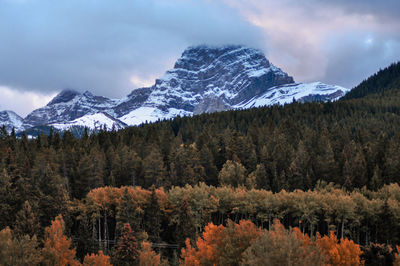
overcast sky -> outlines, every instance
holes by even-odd
[[[400,0],[264,0],[94,0],[0,0],[0,110],[11,109],[24,116],[34,109],[43,106],[57,93],[63,89],[70,88],[82,91],[89,90],[96,94],[116,98],[125,97],[132,89],[153,84],[155,79],[169,69],[187,46],[201,44],[221,45],[226,44],[242,44],[261,49],[272,63],[281,68],[299,82],[321,81],[326,83],[352,87],[378,70],[400,59]]]

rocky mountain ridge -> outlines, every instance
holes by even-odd
[[[13,126],[18,132],[35,126],[48,125],[63,130],[75,126],[85,126],[92,129],[111,128],[119,129],[128,126],[181,116],[193,115],[208,112],[257,107],[266,105],[290,103],[294,100],[301,102],[312,101],[324,101],[335,100],[341,97],[349,90],[338,86],[328,85],[318,82],[305,84],[295,83],[293,78],[269,62],[262,52],[256,49],[235,45],[214,47],[204,46],[188,47],[175,64],[173,69],[167,71],[164,76],[156,80],[154,86],[133,90],[127,97],[120,99],[110,99],[100,96],[96,96],[88,91],[82,93],[72,90],[65,90],[61,92],[45,106],[35,110],[23,119],[16,115],[8,114],[4,112],[0,113],[0,124],[5,124],[9,131]]]

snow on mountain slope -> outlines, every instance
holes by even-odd
[[[218,111],[211,106],[207,105],[203,101],[210,102],[209,99],[220,99],[224,104],[220,105],[226,110],[231,106],[258,95],[271,87],[284,84],[293,83],[293,79],[280,69],[272,65],[265,57],[261,51],[243,46],[233,46],[210,47],[204,46],[188,47],[177,61],[173,69],[168,70],[162,78],[156,80],[152,87],[140,89],[140,93],[133,92],[126,102],[120,104],[125,108],[117,107],[116,114],[123,116],[131,112],[133,108],[128,102],[136,105],[140,101],[140,107],[152,107],[167,113],[170,108],[192,113],[199,104],[209,111]],[[195,113],[201,113],[205,111],[197,108]],[[138,99],[132,102],[131,97]]]
[[[114,118],[109,115],[105,113],[95,113],[97,114],[87,115],[83,116],[72,121],[65,122],[61,123],[53,123],[49,125],[60,130],[66,130],[72,127],[76,126],[85,127],[96,130],[105,129],[109,130],[114,129],[118,130],[126,127],[127,125],[119,120]]]
[[[10,132],[14,127],[15,131],[19,131],[23,129],[23,118],[16,114],[15,112],[7,110],[8,111],[4,111],[0,112],[0,125],[4,125],[7,131]]]
[[[145,121],[155,121],[159,119],[172,117],[178,115],[188,115],[242,108],[247,108],[265,105],[291,103],[294,97],[299,102],[318,100],[327,101],[336,99],[345,94],[348,90],[342,87],[328,85],[318,82],[307,84],[294,83],[293,78],[269,62],[261,51],[243,46],[231,46],[218,47],[202,46],[188,47],[177,61],[173,69],[167,71],[163,77],[157,80],[151,88],[142,88],[131,93],[115,110],[121,120],[130,125],[136,125]]]
[[[113,126],[117,129],[130,125],[138,125],[142,123],[172,118],[178,116],[189,116],[209,112],[248,108],[269,105],[290,103],[294,99],[299,102],[316,101],[330,101],[337,100],[349,90],[338,86],[328,85],[318,82],[306,84],[294,83],[293,78],[279,68],[270,63],[261,51],[252,48],[236,45],[229,45],[216,47],[201,45],[187,48],[176,62],[173,69],[167,71],[163,77],[155,80],[155,84],[151,87],[135,89],[127,97],[120,99],[110,99],[100,96],[96,96],[87,91],[83,93],[71,90],[64,90],[45,106],[34,111],[25,118],[21,125],[21,118],[8,119],[4,113],[1,121],[10,121],[2,124],[12,125],[20,130],[43,125],[51,125],[59,129],[66,129],[72,126],[84,126],[97,130],[105,125],[110,130]]]
[[[33,126],[56,123],[62,123],[74,120],[85,115],[95,114],[101,112],[112,112],[112,108],[116,105],[117,101],[100,96],[95,96],[91,93],[87,91],[83,93],[71,90],[64,90],[45,106],[35,110],[28,115],[24,120],[24,126],[27,128]]]
[[[171,108],[165,111],[161,111],[160,109],[153,107],[141,107],[136,109],[125,115],[119,118],[121,121],[129,125],[137,125],[148,122],[154,122],[158,120],[169,119],[173,118],[177,116],[189,116],[193,113],[182,110]]]
[[[351,89],[349,89],[334,85],[329,85],[319,82],[315,82],[313,83],[309,83],[289,84],[270,88],[267,92],[260,96],[243,103],[234,106],[234,109],[238,108],[241,109],[271,105],[278,104],[287,104],[293,102],[294,99],[298,102],[325,101],[334,101],[345,95]]]

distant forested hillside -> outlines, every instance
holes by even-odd
[[[389,91],[393,89],[397,89],[400,88],[400,62],[397,62],[382,70],[378,72],[364,81],[345,95],[342,99],[350,99],[361,98],[371,94],[377,94],[382,95],[385,91]]]

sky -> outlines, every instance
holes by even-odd
[[[68,0],[0,0],[0,110],[13,110],[23,117],[33,110],[44,105],[63,89],[88,90],[95,94],[115,98],[124,97],[134,89],[154,84],[154,80],[172,67],[187,46],[205,44],[213,45],[236,44],[246,45],[262,50],[270,61],[293,77],[296,82],[306,82],[319,81],[351,88],[372,74],[392,63],[400,60],[400,1],[395,0],[227,0]]]

